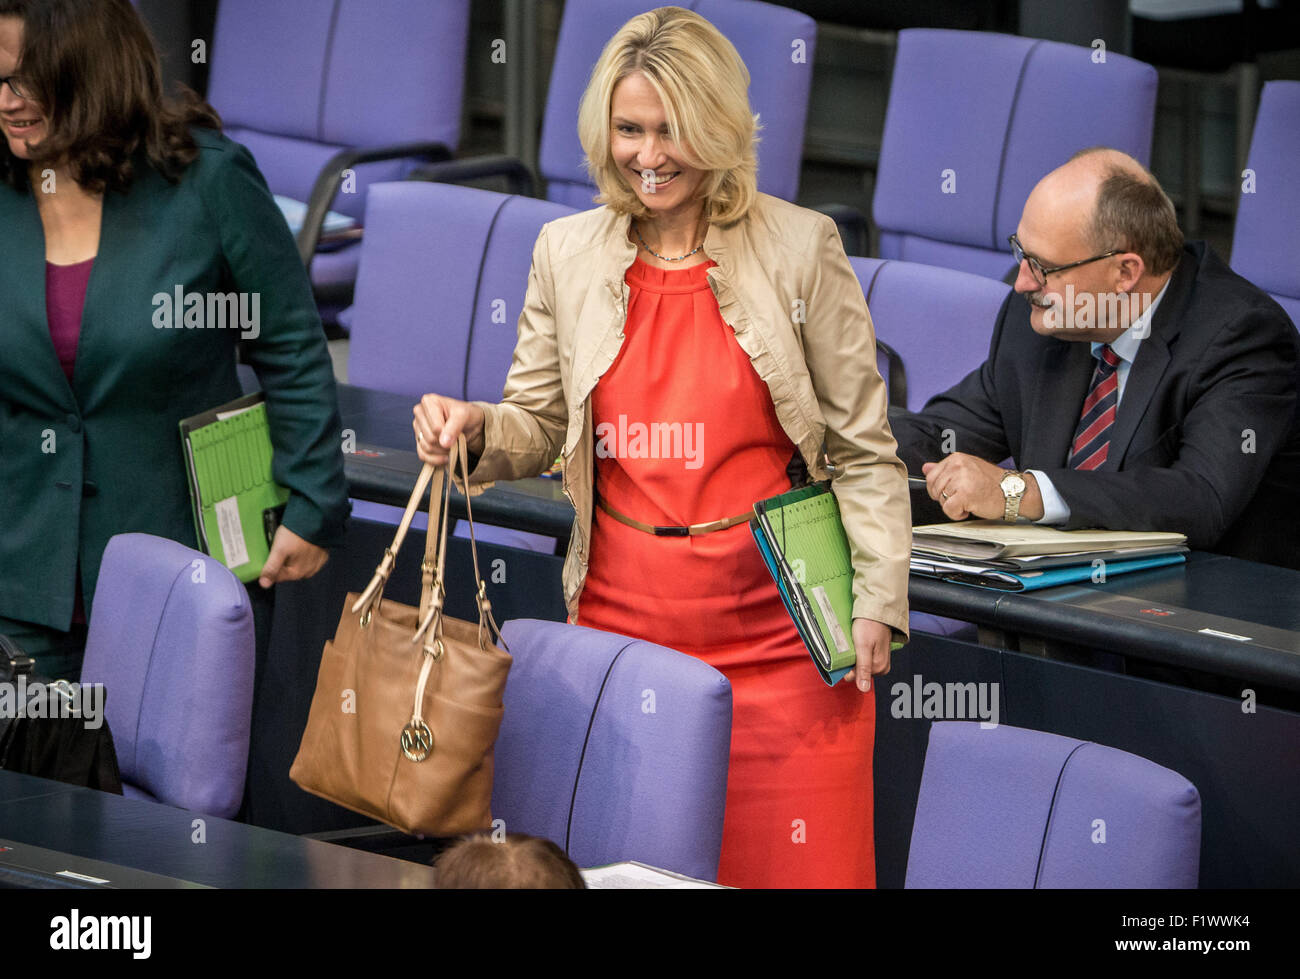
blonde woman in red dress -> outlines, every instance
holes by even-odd
[[[869,678],[888,670],[891,638],[906,639],[910,513],[905,478],[886,419],[886,390],[876,368],[874,332],[863,296],[831,219],[756,191],[756,123],[747,98],[748,72],[732,45],[705,19],[679,8],[663,8],[633,18],[607,44],[584,95],[578,127],[602,206],[545,225],[536,243],[514,359],[500,405],[426,395],[413,411],[418,453],[426,462],[441,463],[461,430],[475,459],[470,491],[479,492],[493,481],[538,475],[562,454],[565,489],[578,513],[563,573],[570,622],[654,641],[700,658],[728,676],[733,692],[733,724],[719,882],[740,886],[874,886],[872,762],[875,708]],[[853,639],[858,665],[845,681],[828,688],[813,667],[745,524],[754,502],[790,489],[792,472],[804,466],[814,479],[828,479],[827,455],[836,469],[832,486],[844,518],[854,569]],[[654,527],[690,528],[671,536],[655,535]]]

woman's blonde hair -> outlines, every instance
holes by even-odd
[[[682,161],[706,172],[699,189],[699,197],[707,202],[706,215],[711,222],[726,226],[742,219],[756,198],[758,117],[752,113],[748,99],[749,72],[732,43],[702,16],[679,7],[664,7],[633,17],[607,42],[583,95],[579,110],[578,129],[588,171],[600,192],[597,202],[640,219],[651,215],[624,178],[611,153],[611,110],[613,90],[622,79],[636,72],[643,74],[663,102],[673,140]]]

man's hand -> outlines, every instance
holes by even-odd
[[[892,631],[888,625],[871,619],[855,618],[852,623],[852,633],[856,656],[856,665],[845,677],[851,682],[856,682],[860,691],[866,693],[871,691],[871,675],[887,673],[890,668],[890,646]]]
[[[1006,499],[1000,485],[1008,470],[966,453],[953,452],[937,463],[925,463],[921,468],[927,480],[927,490],[930,497],[940,503],[946,515],[955,522],[971,516],[987,519],[1003,519]],[[1042,499],[1034,475],[1023,473],[1026,489],[1020,503],[1019,515],[1035,521],[1043,516]]]
[[[259,579],[260,586],[267,589],[276,582],[305,579],[315,575],[324,565],[328,559],[328,551],[303,539],[282,524],[276,531],[269,556]]]

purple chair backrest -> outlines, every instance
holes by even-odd
[[[797,196],[816,36],[816,22],[803,13],[757,0],[682,0],[678,5],[695,11],[715,25],[735,46],[751,75],[750,103],[760,120],[758,190],[791,201]],[[591,207],[596,191],[584,168],[585,159],[575,126],[580,99],[605,43],[631,18],[658,6],[645,0],[566,0],[549,87],[539,150],[539,171],[547,183],[547,198],[582,209]]]
[[[1201,799],[1194,785],[1177,773],[1127,752],[1058,735],[1006,726],[983,730],[978,722],[937,722],[932,725],[913,828],[905,886],[909,888],[1196,888],[1198,879],[1201,830]]]
[[[726,677],[696,658],[647,642],[561,623],[514,619],[502,631],[515,661],[506,688],[504,718],[496,746],[492,813],[510,830],[546,837],[562,847],[583,868],[632,859],[706,880],[716,880],[721,842],[731,730],[731,689]]]
[[[438,140],[454,151],[459,142],[469,15],[469,0],[296,0],[292,3],[266,3],[261,0],[221,0],[215,29],[208,98],[223,116],[230,137],[249,147],[273,192],[307,202],[317,173],[338,149]],[[369,183],[402,178],[414,163],[399,159],[357,166],[355,192],[339,192],[331,208],[360,220]]]
[[[404,181],[373,185],[369,197],[351,322],[352,338],[349,348],[349,383],[413,396],[434,392],[461,399],[500,400],[517,336],[517,324],[525,295],[533,246],[544,223],[574,212],[570,208],[549,202],[449,184]]]
[[[1296,325],[1300,327],[1300,185],[1293,174],[1300,157],[1300,81],[1273,81],[1264,85],[1254,129],[1248,163],[1249,173],[1243,180],[1243,191],[1240,195],[1232,250],[1232,268],[1280,302]]]
[[[106,712],[125,788],[135,787],[162,802],[218,817],[234,817],[242,798],[249,746],[254,670],[254,633],[251,606],[244,585],[219,561],[173,541],[136,532],[114,536],[105,549],[92,609],[81,683],[103,683],[107,690]]]
[[[1157,84],[1155,68],[1119,54],[1055,42],[990,33],[923,29],[900,30],[873,202],[873,217],[881,230],[880,256],[953,268],[1001,279],[1013,266],[1006,237],[1015,231],[1025,200],[1037,182],[1079,150],[1096,145],[1113,146],[1149,163]]]
[[[985,361],[997,315],[1011,288],[1002,283],[985,277],[945,268],[899,261],[850,257],[850,261],[862,285],[877,337],[898,352],[905,368],[907,409],[919,411],[928,399],[954,385]],[[892,385],[897,379],[886,375],[882,373]]]

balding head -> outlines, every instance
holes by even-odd
[[[1061,167],[1056,172],[1073,168],[1102,175],[1118,170],[1126,171],[1136,178],[1156,182],[1152,174],[1138,161],[1127,153],[1113,148],[1102,146],[1094,146],[1077,152]]]
[[[1096,201],[1098,192],[1103,182],[1112,175],[1123,174],[1136,181],[1155,182],[1153,177],[1134,158],[1120,151],[1105,147],[1094,147],[1077,152],[1064,164],[1046,175],[1035,188],[1030,198],[1040,193],[1059,203],[1067,201],[1074,208],[1073,217],[1086,223]]]
[[[1076,152],[1067,162],[1042,179],[1030,198],[1042,192],[1058,213],[1058,217],[1090,249],[1098,253],[1111,250],[1135,252],[1142,257],[1148,275],[1161,276],[1174,268],[1184,244],[1173,205],[1151,172],[1130,155],[1116,149],[1098,146]]]
[[[585,889],[586,884],[579,870],[566,853],[550,840],[512,832],[499,842],[484,832],[462,839],[443,852],[436,862],[436,884],[439,889]]]

